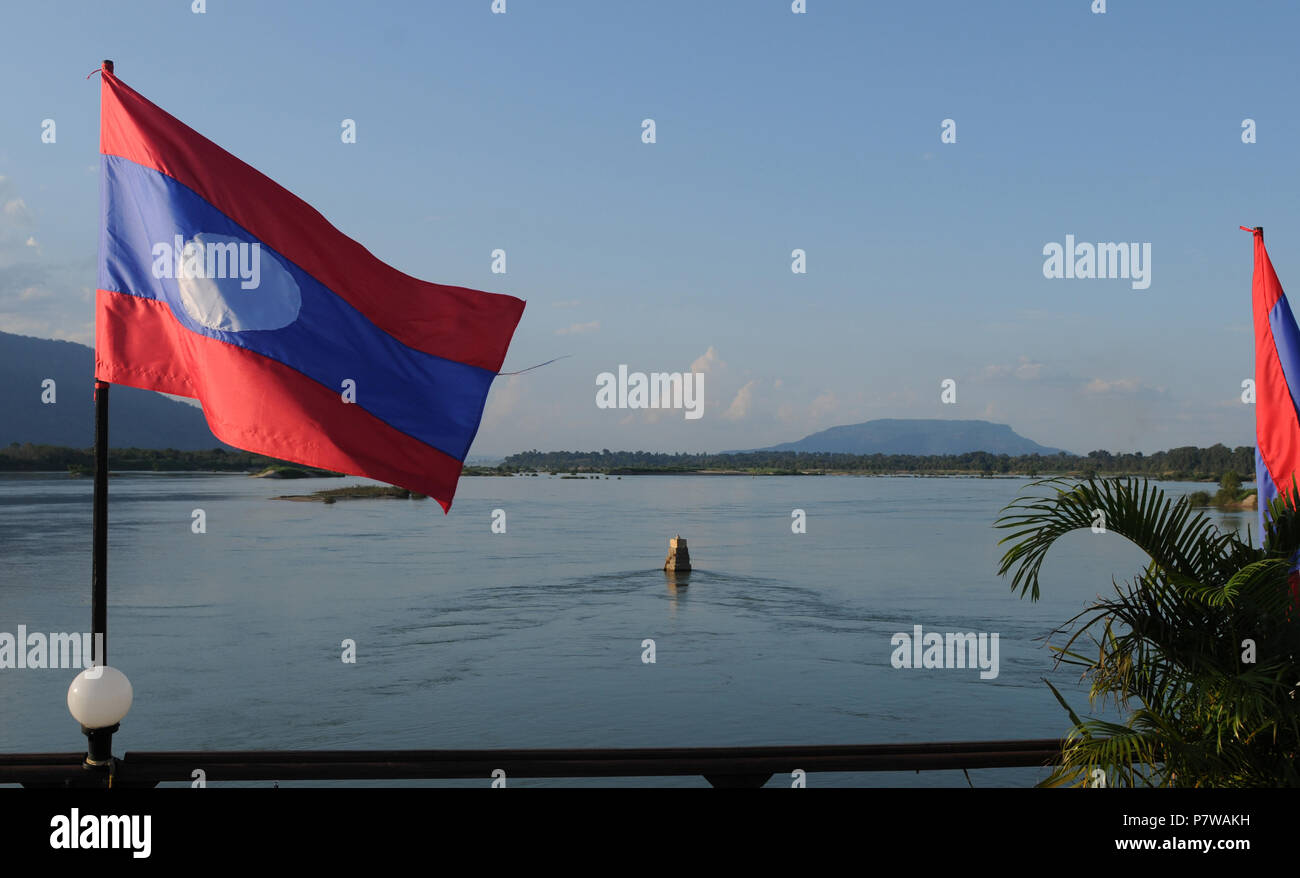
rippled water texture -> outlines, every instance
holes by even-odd
[[[1087,703],[1070,670],[1055,671],[1043,637],[1139,566],[1142,555],[1115,535],[1073,534],[1048,557],[1042,601],[1020,600],[997,575],[996,516],[1024,485],[1020,480],[823,477],[466,478],[449,517],[431,501],[377,500],[293,504],[268,499],[362,480],[263,481],[238,475],[127,474],[110,483],[109,659],[132,679],[136,701],[114,742],[117,750],[307,748],[607,747],[832,744],[1051,737],[1065,733],[1068,721],[1041,680],[1047,675],[1082,709]],[[90,481],[58,475],[0,476],[0,631],[75,632],[89,629]],[[0,670],[0,752],[78,751],[85,743],[64,702],[73,670]],[[982,681],[976,669],[895,670],[890,637],[920,624],[926,631],[999,633],[999,676]],[[959,772],[811,775],[809,785],[966,785]],[[673,587],[661,570],[669,536],[686,536],[695,568],[686,587]],[[1043,772],[1017,769],[971,772],[976,786],[1030,784]],[[513,779],[511,786],[625,782]],[[807,534],[791,533],[791,510],[807,512]],[[492,509],[505,509],[507,533],[491,533]],[[355,665],[339,660],[346,637],[358,644]],[[202,508],[208,532],[191,533],[192,511]],[[642,662],[644,639],[655,640],[656,663]],[[669,778],[656,785],[704,785],[702,778]],[[1225,526],[1245,526],[1244,515],[1227,515]]]

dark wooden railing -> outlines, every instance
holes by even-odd
[[[112,787],[152,787],[161,782],[192,782],[195,769],[201,769],[207,782],[269,780],[453,779],[480,778],[487,782],[498,768],[509,778],[639,777],[702,776],[714,787],[760,787],[776,774],[806,773],[947,770],[1048,766],[1059,761],[1063,742],[1055,739],[1036,740],[820,746],[615,749],[213,751],[128,752],[116,762],[112,772]],[[108,771],[83,767],[84,754],[0,754],[0,783],[17,783],[30,787],[77,787],[109,785]]]

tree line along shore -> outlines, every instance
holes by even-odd
[[[1094,451],[1086,455],[997,455],[979,451],[959,455],[857,454],[774,451],[759,451],[716,454],[700,453],[610,452],[529,451],[509,456],[495,468],[479,468],[502,474],[541,472],[558,473],[598,473],[607,475],[724,473],[789,475],[806,474],[1042,476],[1061,475],[1083,477],[1131,476],[1165,480],[1218,482],[1228,473],[1254,474],[1255,448],[1247,446],[1231,449],[1219,444],[1207,448],[1183,447],[1151,454]]]
[[[511,455],[495,466],[466,466],[463,474],[471,476],[512,475],[526,473],[629,475],[640,474],[714,474],[793,475],[816,474],[1038,476],[1062,475],[1082,477],[1131,476],[1167,480],[1219,482],[1229,473],[1247,477],[1254,472],[1254,449],[1246,445],[1231,449],[1219,443],[1208,448],[1184,447],[1149,454],[1094,451],[1086,455],[996,455],[978,451],[959,455],[857,454],[761,451],[730,453],[665,453],[634,451],[529,451]],[[266,473],[283,477],[339,475],[248,452],[222,449],[200,450],[114,448],[109,453],[110,469],[122,471],[198,471]],[[0,449],[0,471],[59,472],[88,476],[93,470],[93,450],[17,443]]]

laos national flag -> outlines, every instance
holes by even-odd
[[[1262,543],[1269,504],[1280,493],[1291,493],[1293,478],[1300,479],[1300,332],[1264,245],[1262,228],[1254,228],[1254,237],[1253,314],[1256,346],[1256,411],[1257,421],[1256,474],[1258,493],[1259,535]]]
[[[462,466],[478,428],[490,386],[501,366],[525,304],[517,298],[420,281],[396,270],[338,231],[309,205],[146,100],[104,69],[101,94],[102,230],[96,313],[96,376],[99,380],[199,399],[212,432],[231,446],[304,464],[373,478],[432,496],[449,511]]]

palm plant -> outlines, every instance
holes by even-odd
[[[1080,718],[1051,683],[1045,681],[1072,721],[1061,763],[1041,786],[1095,785],[1102,771],[1111,786],[1300,786],[1300,683],[1300,613],[1295,606],[1295,559],[1300,548],[1300,518],[1295,491],[1272,502],[1264,549],[1221,529],[1182,498],[1175,502],[1145,480],[1091,478],[1078,482],[1057,478],[1034,481],[1005,510],[994,526],[1012,531],[998,544],[1012,543],[1001,559],[999,575],[1012,574],[1012,590],[1038,600],[1040,568],[1050,548],[1066,533],[1098,524],[1138,546],[1150,562],[1128,582],[1113,581],[1114,597],[1101,597],[1056,632],[1070,635],[1064,645],[1052,646],[1059,664],[1079,666],[1090,683],[1089,701],[1094,707],[1113,703],[1124,722]]]

